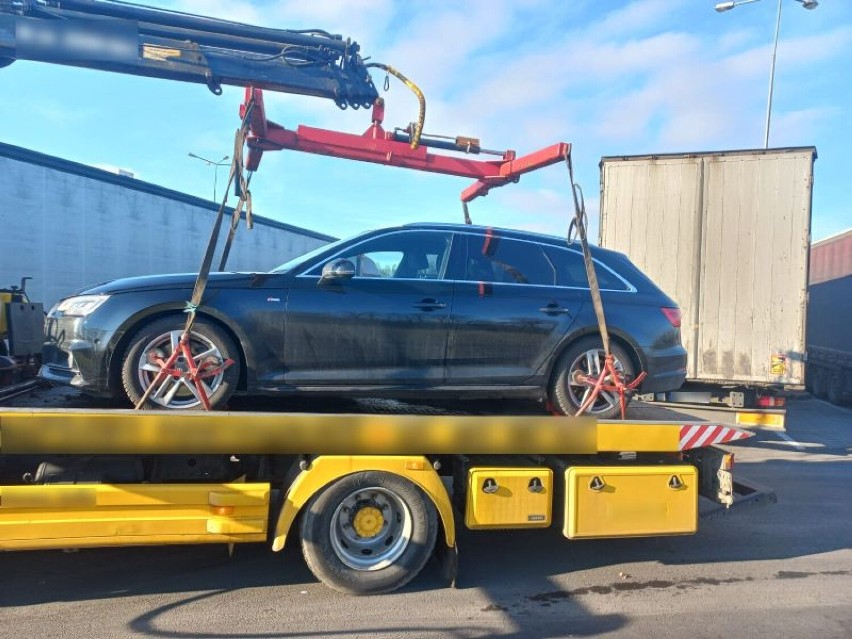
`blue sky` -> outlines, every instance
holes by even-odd
[[[762,0],[719,15],[712,0],[510,0],[405,2],[397,0],[185,0],[147,4],[281,28],[319,28],[356,39],[367,57],[396,66],[421,86],[427,98],[427,133],[479,136],[484,147],[528,152],[557,141],[572,142],[576,174],[587,195],[592,235],[596,238],[600,156],[718,150],[762,147],[771,42],[777,5],[774,0]],[[212,197],[213,169],[186,156],[190,152],[216,160],[230,153],[243,90],[229,87],[217,98],[203,86],[19,61],[0,71],[0,140],[91,165],[126,168],[144,180],[207,198]],[[817,146],[812,235],[815,241],[852,226],[852,179],[849,174],[852,145],[852,1],[822,0],[816,10],[806,12],[796,0],[784,0],[770,146]],[[418,221],[463,221],[458,197],[468,180],[289,152],[267,153],[252,183],[255,213],[336,236],[348,236],[365,229]],[[558,165],[529,175],[471,204],[474,223],[523,228],[564,236],[571,215],[570,196],[565,168]],[[339,111],[330,101],[266,93],[267,117],[291,128],[304,124],[360,133],[369,126],[369,111]],[[387,94],[386,127],[405,126],[417,114],[416,98],[397,82]],[[373,76],[380,88],[384,76]]]

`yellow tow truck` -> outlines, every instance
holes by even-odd
[[[289,537],[299,537],[308,566],[320,580],[339,590],[359,594],[391,592],[415,577],[434,551],[441,555],[448,579],[455,580],[458,554],[456,539],[460,526],[481,531],[558,527],[568,539],[693,534],[697,530],[700,498],[723,508],[768,494],[733,482],[733,455],[715,446],[748,438],[748,432],[717,423],[607,421],[573,417],[192,412],[141,410],[0,409],[0,550],[57,549],[131,545],[268,542],[280,551]],[[249,147],[245,168],[255,170],[263,152],[285,148],[476,179],[461,196],[468,222],[467,202],[492,188],[517,181],[523,173],[560,161],[570,165],[570,146],[562,142],[525,157],[508,150],[494,162],[427,154],[425,145],[469,153],[490,153],[473,138],[429,138],[421,134],[426,105],[418,88],[389,65],[366,64],[356,43],[321,31],[292,31],[253,26],[105,0],[96,3],[76,1],[0,4],[0,26],[11,36],[0,43],[0,67],[22,59],[205,84],[217,95],[225,83],[248,89],[238,150]],[[362,137],[307,128],[291,131],[266,120],[261,89],[329,98],[341,107],[373,107],[372,126]],[[367,69],[374,67],[401,78],[419,96],[421,108],[418,122],[404,131],[386,132],[380,127],[384,108]],[[229,242],[249,194],[236,156],[230,179],[241,191]],[[189,307],[191,320],[200,303],[213,252],[209,248]],[[588,384],[620,383],[615,372]],[[184,375],[163,363],[160,375]],[[217,239],[224,202],[212,236]],[[588,258],[589,281],[597,283]],[[197,383],[205,371],[190,371]]]
[[[766,497],[766,493],[732,481],[733,455],[713,445],[739,442],[751,433],[716,423],[609,421],[569,417],[193,412],[113,410],[0,409],[0,550],[55,549],[132,545],[270,542],[274,551],[282,550],[288,537],[299,537],[308,566],[320,580],[341,591],[360,594],[390,592],[415,577],[435,550],[442,559],[449,581],[456,579],[458,526],[484,531],[558,527],[567,539],[694,534],[698,526],[699,500],[722,507]]]

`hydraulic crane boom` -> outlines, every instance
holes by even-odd
[[[206,84],[217,95],[221,93],[221,85],[252,86],[270,90],[332,99],[341,108],[371,107],[378,94],[362,58],[359,44],[321,30],[294,31],[261,27],[184,13],[106,0],[0,0],[0,67],[18,60],[30,60],[145,76]]]
[[[111,0],[0,0],[0,68],[21,59],[157,78],[206,84],[214,94],[221,95],[223,84],[246,87],[243,116],[253,104],[247,140],[249,151],[246,168],[254,172],[264,151],[287,149],[471,178],[476,181],[461,194],[464,204],[496,187],[517,181],[522,174],[562,161],[569,155],[571,146],[562,142],[521,157],[513,151],[491,151],[481,148],[478,139],[466,137],[421,136],[426,102],[418,88],[394,68],[380,63],[365,63],[357,43],[319,29],[287,31]],[[301,126],[294,132],[266,119],[262,98],[262,89],[332,99],[341,108],[372,108],[372,126],[362,136]],[[378,68],[401,79],[420,99],[419,121],[406,129],[387,132],[381,127],[384,108],[368,69]],[[475,155],[486,153],[500,159],[481,160],[428,153],[421,145]]]

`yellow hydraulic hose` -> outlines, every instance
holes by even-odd
[[[410,145],[411,149],[418,149],[425,121],[425,116],[426,104],[424,95],[418,86],[399,71],[392,66],[379,63],[371,63],[365,66],[379,68],[383,70],[387,73],[396,77],[404,83],[417,96],[419,103],[419,115],[415,125],[415,129],[411,134]]]

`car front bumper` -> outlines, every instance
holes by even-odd
[[[91,328],[86,326],[85,318],[78,317],[48,316],[45,326],[45,340],[42,351],[42,365],[38,377],[54,383],[69,385],[80,389],[91,395],[109,396],[113,394],[109,386],[108,363],[108,344],[113,336],[105,331]]]

